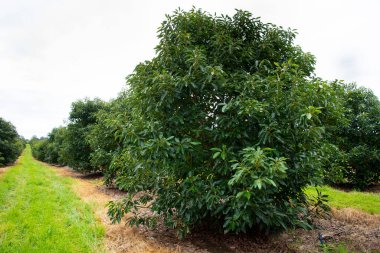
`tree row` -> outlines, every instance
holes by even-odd
[[[264,23],[247,11],[237,11],[234,16],[212,15],[196,8],[187,12],[178,10],[164,20],[158,30],[159,41],[154,58],[137,65],[133,73],[128,76],[126,89],[108,103],[95,98],[73,102],[67,126],[54,129],[46,139],[31,139],[34,157],[50,163],[69,166],[84,173],[103,171],[106,185],[125,190],[129,195],[124,200],[110,203],[109,214],[113,221],[120,221],[126,212],[132,213],[127,220],[128,224],[153,226],[160,220],[183,236],[190,232],[195,226],[206,223],[225,232],[245,232],[254,228],[268,231],[300,226],[305,228],[310,227],[310,202],[303,192],[305,186],[324,183],[347,184],[360,189],[379,182],[380,170],[380,102],[371,90],[338,81],[328,82],[314,75],[315,57],[294,44],[295,32],[269,23]],[[140,209],[150,209],[149,215]]]

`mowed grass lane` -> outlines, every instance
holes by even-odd
[[[378,193],[361,192],[353,191],[346,192],[327,186],[317,188],[323,192],[321,193],[328,195],[329,202],[327,203],[331,206],[339,209],[342,208],[352,208],[360,210],[370,214],[380,214],[380,194]],[[316,196],[316,192],[314,187],[308,187],[305,191],[306,195]]]
[[[0,175],[0,252],[4,253],[11,252],[36,252],[40,253],[47,252],[103,252],[103,239],[105,231],[101,223],[97,221],[90,206],[82,202],[71,189],[72,180],[58,176],[52,169],[38,162],[32,158],[30,146],[28,146],[16,165],[8,169],[4,174]]]

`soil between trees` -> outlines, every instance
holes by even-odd
[[[108,252],[116,253],[123,252],[181,252],[185,253],[196,252],[208,252],[212,253],[225,252],[314,252],[323,252],[318,237],[319,232],[324,236],[326,246],[334,251],[342,244],[348,251],[371,252],[380,252],[380,215],[372,215],[351,208],[333,209],[330,218],[320,219],[315,220],[315,229],[306,231],[301,229],[291,230],[276,235],[264,236],[255,234],[237,235],[228,235],[218,234],[201,228],[193,232],[190,236],[183,240],[176,238],[174,231],[159,225],[156,230],[150,230],[143,227],[133,229],[124,223],[112,224],[107,216],[107,209],[106,205],[109,201],[122,198],[126,193],[114,189],[110,189],[103,186],[101,175],[89,175],[85,176],[66,167],[52,167],[62,176],[74,178],[75,182],[74,190],[83,200],[93,205],[97,216],[104,224],[106,228],[106,247]]]

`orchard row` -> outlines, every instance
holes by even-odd
[[[314,75],[315,57],[294,44],[295,33],[272,24],[263,23],[248,12],[238,10],[233,17],[211,15],[196,8],[187,12],[178,10],[164,20],[158,30],[159,43],[154,58],[137,65],[133,73],[128,76],[126,89],[108,103],[97,99],[87,99],[73,102],[67,126],[53,129],[46,139],[31,139],[34,156],[40,160],[59,165],[67,165],[83,173],[103,171],[106,185],[115,186],[127,192],[129,196],[125,200],[109,203],[109,214],[113,221],[120,221],[126,212],[132,213],[127,220],[128,224],[154,226],[159,218],[183,236],[196,226],[205,222],[226,232],[243,232],[253,229],[276,230],[291,227],[309,227],[309,201],[302,190],[308,185],[325,183],[346,184],[360,188],[379,182],[380,168],[380,102],[370,90],[338,81],[328,82]],[[141,212],[148,208],[153,212]]]

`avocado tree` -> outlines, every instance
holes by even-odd
[[[323,143],[326,124],[335,124],[337,112],[341,107],[340,101],[335,97],[332,85],[313,76],[315,58],[294,44],[295,32],[270,24],[265,24],[248,12],[238,10],[234,16],[215,16],[193,8],[189,13],[179,10],[167,17],[158,30],[159,43],[156,48],[156,57],[138,65],[128,79],[128,95],[125,102],[128,106],[128,119],[123,128],[114,133],[123,140],[123,148],[111,165],[117,173],[115,184],[129,193],[129,197],[121,201],[109,203],[109,214],[115,222],[120,220],[126,212],[133,212],[127,221],[131,224],[155,224],[155,216],[145,216],[146,212],[138,212],[145,207],[164,219],[166,225],[177,229],[181,236],[188,234],[193,226],[205,222],[222,227],[225,232],[242,232],[255,228],[270,230],[299,226],[307,227],[306,213],[307,205],[303,189],[306,185],[320,181],[322,154],[320,148]]]
[[[60,166],[66,165],[64,154],[64,147],[66,135],[66,127],[59,127],[55,128],[49,133],[47,138],[41,138],[33,137],[29,142],[31,146],[33,157],[41,161],[56,165],[62,165]]]
[[[339,95],[344,99],[344,113],[345,123],[338,125],[333,129],[331,142],[335,144],[342,153],[339,160],[341,165],[341,180],[333,181],[336,183],[346,183],[360,189],[367,187],[380,181],[380,101],[371,90],[362,87],[358,87],[354,84],[340,86]]]
[[[92,172],[97,171],[101,168],[92,165],[90,159],[91,154],[93,151],[87,139],[87,135],[91,132],[91,128],[96,124],[96,113],[104,107],[104,102],[99,99],[84,99],[72,103],[71,111],[69,117],[69,122],[66,130],[65,137],[62,144],[63,148],[62,152],[63,160],[72,168],[81,172]]]
[[[96,123],[92,126],[90,131],[87,136],[87,141],[90,145],[92,151],[90,155],[90,159],[92,166],[99,168],[104,173],[106,184],[111,184],[115,176],[115,172],[110,165],[114,157],[118,157],[117,154],[122,146],[122,140],[116,136],[116,133],[122,129],[127,119],[126,115],[128,114],[129,109],[127,105],[124,93],[120,93],[118,97],[105,104],[103,108],[96,113]]]
[[[45,156],[46,158],[47,147],[48,141],[46,137],[44,137],[38,138],[37,136],[33,136],[29,141],[28,143],[30,144],[32,152],[33,157],[38,160],[41,161],[46,162]]]
[[[18,134],[15,127],[9,122],[0,117],[0,166],[2,166],[7,165],[12,163],[17,159],[24,147],[25,143],[25,142]]]

